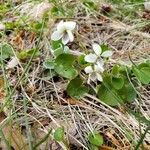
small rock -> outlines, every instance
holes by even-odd
[[[5,25],[1,23],[0,24],[0,30],[5,30]]]
[[[16,67],[19,63],[18,59],[16,57],[12,57],[12,59],[8,62],[7,67],[7,69],[10,69]]]
[[[101,11],[104,13],[110,13],[112,10],[112,6],[108,4],[103,4],[101,8]]]
[[[144,5],[145,11],[146,11],[150,12],[150,1],[148,2],[149,1],[145,2],[144,1]]]

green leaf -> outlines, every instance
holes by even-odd
[[[77,70],[73,67],[73,63],[75,62],[76,58],[74,55],[68,54],[62,54],[58,56],[55,61],[55,65],[54,68],[57,73],[63,77],[70,79],[71,79],[75,78],[78,74]]]
[[[60,7],[56,6],[58,7],[54,6],[51,10],[51,14],[54,16],[62,16],[66,13],[63,12],[65,12],[63,8],[61,7]]]
[[[54,133],[54,139],[57,141],[63,141],[64,139],[64,133],[65,135],[64,127],[60,127],[56,129]]]
[[[98,96],[100,100],[107,104],[111,106],[117,106],[120,102],[121,104],[122,100],[118,94],[116,90],[115,90],[109,86],[107,86],[103,84],[102,84],[99,89],[98,92]]]
[[[62,47],[62,45],[61,40],[57,40],[59,41],[52,41],[51,44],[53,50],[54,48],[54,50]]]
[[[129,109],[128,112],[129,110],[129,114],[130,112],[132,116],[133,114],[137,120],[140,120],[138,121],[145,123],[148,127],[150,124],[150,120],[146,119],[143,115],[140,114],[140,112],[134,112],[134,111]]]
[[[84,0],[83,3],[84,5],[90,9],[96,9],[96,7],[95,3],[91,0]]]
[[[130,102],[134,101],[137,95],[136,91],[134,89],[130,83],[128,82],[130,81],[126,82],[122,89],[118,91],[118,92],[120,96],[124,101],[125,102]]]
[[[17,57],[22,60],[24,60],[31,57],[33,54],[34,52],[34,58],[38,57],[40,54],[39,50],[35,49],[26,49],[28,50],[24,50],[18,53],[17,52]]]
[[[104,141],[103,140],[103,136],[96,132],[92,133],[91,132],[88,136],[88,139],[90,143],[96,146],[101,146],[102,145]]]
[[[123,87],[124,83],[124,78],[122,77],[112,77],[112,86],[117,90],[121,89]]]
[[[102,52],[110,50],[108,46],[109,45],[103,44],[101,45],[102,51]]]
[[[150,60],[147,60],[146,63],[149,67],[150,65]]]
[[[70,95],[72,97],[79,99],[86,93],[88,92],[88,88],[87,87],[83,85],[83,81],[78,77],[74,78],[76,79],[71,80],[69,84],[68,83],[67,91],[68,95]]]
[[[55,65],[53,60],[46,60],[43,64],[43,66],[47,69],[54,69],[54,65]]]
[[[26,50],[28,56],[34,55],[32,54],[35,53],[34,56],[35,57],[39,56],[40,54],[39,50],[37,49],[31,48],[33,49],[30,49]]]
[[[0,44],[0,58],[2,59],[6,59],[12,57],[14,55],[12,50],[13,48],[8,44]]]
[[[145,63],[143,63],[139,64],[138,68],[140,69],[144,67],[150,67],[150,63],[149,65],[148,61]]]
[[[62,47],[59,48],[54,50],[53,53],[56,57],[57,57],[63,53],[64,51]]]
[[[141,68],[133,67],[132,70],[134,74],[138,79],[140,81],[142,82],[140,83],[147,84],[150,82],[150,67],[143,67]]]
[[[111,106],[116,106],[120,103],[123,102],[118,94],[116,89],[112,86],[112,75],[108,73],[104,73],[103,76],[103,83],[99,86],[98,93],[97,93],[100,100],[107,104]]]
[[[144,67],[140,69],[141,73],[141,80],[142,80],[144,84],[148,84],[150,81],[150,67]]]
[[[27,59],[28,55],[26,51],[22,51],[19,53],[17,53],[17,57],[22,60],[23,60]]]
[[[114,65],[112,69],[111,74],[114,76],[118,76],[119,72],[119,66],[118,65]]]
[[[81,65],[83,65],[87,64],[87,63],[84,58],[86,56],[84,55],[80,55],[78,58],[78,63]]]
[[[52,41],[51,43],[52,47],[52,51],[55,56],[57,57],[63,53],[64,51],[64,47],[62,43],[61,44],[61,40],[57,41]]]

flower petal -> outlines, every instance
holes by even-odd
[[[109,50],[110,51],[106,51],[101,54],[102,57],[111,57],[113,53],[113,52]]]
[[[68,46],[64,46],[64,52],[67,53],[70,51],[69,47]]]
[[[103,58],[100,57],[97,61],[96,64],[102,66],[104,66],[104,62]]]
[[[53,32],[53,34],[51,35],[51,39],[54,41],[60,40],[62,37],[63,35],[64,34],[57,31]]]
[[[65,45],[69,42],[70,38],[69,40],[69,35],[68,34],[64,34],[64,36],[62,38],[62,43]]]
[[[88,66],[83,70],[88,74],[93,72],[93,70],[92,66]]]
[[[91,63],[95,63],[97,58],[97,55],[91,53],[89,54],[84,57],[85,61]]]
[[[98,64],[94,65],[94,71],[97,72],[103,72],[104,70],[103,66],[101,64]]]
[[[69,39],[71,43],[74,39],[74,37],[71,31],[69,30],[67,31],[69,38]]]
[[[102,76],[98,73],[96,73],[97,79],[98,80],[102,82],[103,80]]]
[[[65,24],[63,20],[59,22],[57,26],[57,31],[61,32],[60,33],[64,32],[65,28]]]
[[[96,73],[94,72],[89,75],[90,80],[95,81],[96,81],[97,77]]]
[[[65,29],[68,30],[74,30],[76,26],[76,22],[70,21],[66,21],[68,22],[64,22]]]
[[[101,47],[99,47],[101,46],[95,43],[92,45],[94,51],[96,54],[96,55],[100,56],[100,55],[102,51]]]

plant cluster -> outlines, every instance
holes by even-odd
[[[138,95],[136,87],[140,84],[148,84],[150,81],[150,63],[149,61],[136,65],[133,62],[132,66],[122,65],[117,63],[113,64],[113,68],[108,68],[107,64],[112,64],[111,57],[113,53],[106,44],[93,43],[91,53],[86,54],[76,55],[72,54],[71,51],[67,45],[68,42],[73,42],[74,38],[73,31],[76,27],[76,23],[71,21],[61,21],[57,26],[51,37],[51,49],[54,57],[45,61],[44,64],[45,67],[56,73],[61,77],[65,78],[68,82],[66,90],[69,96],[76,99],[80,99],[88,93],[93,94],[93,92],[96,94],[100,101],[102,101],[108,105],[113,106],[124,105],[125,103],[129,103],[134,101]],[[91,149],[95,149],[103,144],[103,137],[96,131],[92,131],[88,136],[89,141]]]
[[[75,55],[71,53],[71,51],[67,45],[68,42],[73,42],[74,38],[73,31],[76,27],[76,23],[71,21],[61,21],[57,26],[51,37],[51,47],[54,57],[45,61],[44,65],[46,68],[56,72],[59,76],[63,77],[68,80],[67,92],[69,96],[79,99],[86,94],[94,91],[100,100],[104,102],[109,105],[114,106],[128,102],[132,102],[137,97],[136,86],[138,86],[137,82],[138,83],[147,84],[150,82],[150,62],[147,61],[138,65],[134,64],[130,67],[124,65],[116,64],[111,68],[106,69],[107,64],[112,62],[110,58],[113,54],[113,53],[106,44],[93,43],[91,53],[87,54]],[[93,89],[94,82],[96,86],[93,91]]]

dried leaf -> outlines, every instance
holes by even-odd
[[[62,106],[63,105],[67,104],[74,105],[83,105],[83,102],[80,101],[76,99],[68,98],[64,101],[61,101]]]
[[[14,127],[13,126],[13,129],[11,125],[8,125],[3,128],[3,133],[5,133],[5,137],[12,147],[16,150],[20,150],[20,149],[24,150],[28,150],[28,148],[25,138],[21,133],[21,132],[18,128]]]
[[[2,129],[3,134],[4,133],[5,138],[9,143],[15,150],[28,150],[28,147],[26,139],[22,134],[19,128],[18,128],[14,125],[10,123],[7,124],[6,123]],[[6,120],[6,116],[2,111],[0,114],[0,122],[2,127],[2,120],[3,122],[5,118]],[[2,144],[0,143],[3,148],[6,149],[2,146],[4,146],[2,142]]]
[[[118,139],[114,138],[116,137],[111,133],[111,131],[109,132],[110,131],[106,132],[106,136],[110,139],[111,139],[111,141],[113,144],[118,146],[121,147],[120,142],[119,143]],[[114,131],[112,131],[112,132],[113,132]]]
[[[18,34],[16,37],[12,38],[11,43],[11,44],[17,48],[19,50],[23,50],[24,48],[24,42],[21,36],[20,35],[22,34]]]
[[[2,103],[4,99],[5,95],[4,88],[4,80],[1,76],[0,78],[0,103]]]
[[[99,150],[113,150],[115,149],[104,145],[100,147]]]

